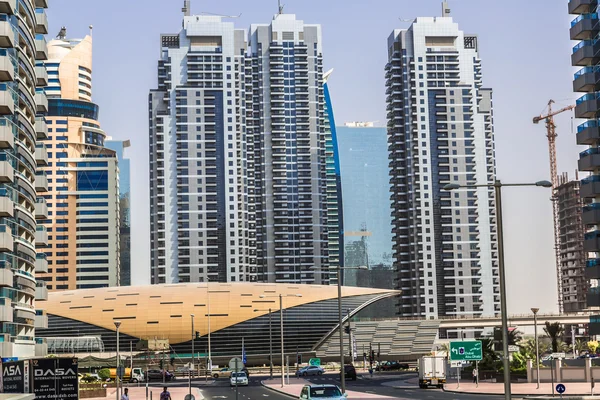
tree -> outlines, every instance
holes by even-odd
[[[518,343],[522,341],[522,333],[517,329],[513,329],[508,331],[508,344],[511,345],[515,345]],[[499,343],[502,343],[503,340],[502,336],[502,332],[501,328],[495,328],[494,331],[494,340]]]
[[[587,347],[591,354],[596,354],[597,350],[599,346],[600,345],[598,341],[588,341],[587,343]]]
[[[559,350],[559,343],[561,340],[564,332],[564,328],[561,324],[557,322],[551,323],[548,321],[545,322],[544,332],[547,334],[551,341],[552,351],[557,353]]]
[[[480,370],[496,370],[498,366],[499,360],[498,354],[494,350],[494,340],[490,338],[481,338],[482,346],[482,359],[479,364]]]
[[[110,371],[108,368],[104,368],[100,370],[99,369],[98,374],[100,380],[105,381],[109,379],[110,379]]]
[[[577,353],[577,357],[578,356],[584,351],[588,349],[587,343],[584,340],[578,339],[575,342],[575,349]]]

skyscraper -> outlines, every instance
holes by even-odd
[[[403,291],[398,304],[400,315],[433,318],[449,315],[476,316],[490,316],[499,313],[497,243],[493,188],[486,187],[462,189],[450,192],[442,190],[446,184],[475,185],[494,184],[495,173],[492,103],[492,90],[483,88],[477,36],[464,34],[444,9],[444,16],[435,18],[417,18],[407,30],[395,30],[388,39],[388,60],[386,75],[390,170],[392,190],[394,265],[397,271],[397,288]]]
[[[41,221],[48,233],[48,246],[44,249],[49,267],[47,272],[38,278],[46,282],[49,290],[59,290],[116,286],[119,281],[119,195],[118,162],[115,152],[104,146],[106,135],[98,123],[99,107],[92,102],[92,37],[87,35],[84,39],[68,39],[64,27],[56,38],[48,43],[48,60],[44,63],[48,72],[48,85],[46,89],[49,105],[46,120],[48,127],[48,138],[42,142],[48,155],[48,166],[40,168],[48,177],[48,194],[44,195],[48,209],[47,219]]]
[[[112,139],[107,137],[105,143],[106,147],[115,151],[117,157],[119,170],[119,230],[120,234],[119,241],[119,251],[120,269],[119,267],[120,286],[127,286],[131,285],[131,202],[130,179],[130,159],[125,157],[125,149],[130,146],[130,140],[121,141]]]
[[[248,35],[217,16],[191,16],[187,3],[181,33],[161,35],[161,55],[158,68],[158,88],[149,95],[151,218],[151,246],[152,282],[235,281],[328,282],[328,274],[320,270],[329,267],[328,249],[326,143],[320,26],[307,25],[288,14],[277,14],[269,25],[252,25]]]

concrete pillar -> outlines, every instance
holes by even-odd
[[[528,383],[532,383],[533,381],[533,364],[531,359],[527,359],[526,363],[527,375],[527,381]]]
[[[590,358],[585,358],[585,376],[586,382],[591,382],[592,376],[592,372],[591,368],[592,364],[592,359]]]

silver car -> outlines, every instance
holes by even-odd
[[[297,376],[306,376],[321,375],[325,372],[324,369],[319,366],[307,366],[298,370],[296,373]]]

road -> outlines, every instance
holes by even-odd
[[[491,399],[498,400],[499,396],[485,395],[471,395],[448,393],[438,389],[419,389],[416,385],[405,382],[406,380],[417,377],[414,373],[384,373],[371,380],[366,376],[359,376],[358,380],[346,382],[348,390],[359,392],[376,394],[401,399],[440,400],[486,400]],[[249,387],[239,387],[238,400],[289,400],[291,397],[275,392],[262,386],[261,381],[268,378],[265,376],[251,376]],[[194,387],[199,387],[205,400],[236,400],[235,388],[230,388],[228,378],[220,378],[206,385],[203,379],[196,379],[192,382]],[[337,374],[326,374],[322,376],[306,377],[312,384],[340,384]],[[184,387],[188,385],[187,379],[181,378],[174,382],[166,383],[170,387]],[[162,383],[152,383],[152,386],[162,386]]]

